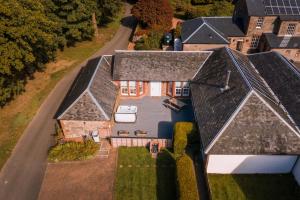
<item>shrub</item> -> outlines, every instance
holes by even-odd
[[[48,157],[49,161],[57,162],[62,161],[87,160],[86,159],[90,158],[95,155],[98,149],[99,149],[99,145],[94,142],[95,141],[89,140],[85,142],[67,142],[63,144],[58,144],[52,148],[50,150]]]
[[[151,31],[148,36],[145,36],[141,38],[141,39],[137,41],[135,46],[135,50],[156,50],[161,48],[161,44],[163,35],[163,33],[158,31]]]
[[[176,160],[177,176],[178,200],[199,200],[199,195],[198,193],[197,182],[192,159],[187,155],[185,153],[184,155],[180,157]]]
[[[177,122],[174,127],[174,145],[173,143],[174,150],[174,154],[177,156],[179,156],[185,153],[185,150],[188,144],[191,144],[196,142],[197,138],[197,132],[195,126],[192,122]]]

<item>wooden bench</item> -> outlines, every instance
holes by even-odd
[[[146,136],[147,134],[147,132],[145,131],[140,130],[136,130],[135,133],[136,136]]]
[[[172,98],[164,100],[163,105],[177,112],[179,111],[187,105],[187,104],[175,98]]]
[[[118,133],[119,136],[128,136],[129,135],[129,131],[121,130],[119,130]]]

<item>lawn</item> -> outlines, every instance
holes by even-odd
[[[176,199],[176,168],[174,159],[169,151],[164,150],[159,154],[157,159],[152,158],[149,152],[146,148],[138,147],[133,147],[129,148],[123,147],[118,148],[118,154],[117,175],[114,188],[114,195],[116,200],[141,200],[139,199],[148,200],[153,200]]]
[[[209,174],[208,176],[210,188],[213,200],[231,200],[235,199],[242,200],[292,200],[300,199],[300,188],[295,181],[293,176],[291,174],[273,175],[213,175]]]
[[[215,1],[215,4],[213,4],[193,5],[190,0],[171,0],[171,4],[174,11],[174,16],[178,18],[184,19],[194,18],[204,16],[232,16],[233,12],[234,6],[230,1],[225,0]],[[186,16],[185,11],[189,11],[190,15]]]
[[[0,121],[1,119],[0,128],[0,169],[1,169],[11,153],[18,140],[44,100],[62,77],[92,55],[114,36],[120,24],[121,19],[125,10],[124,6],[123,6],[114,21],[109,24],[105,27],[99,27],[99,38],[96,40],[78,43],[75,47],[66,48],[63,52],[58,52],[56,61],[48,64],[44,72],[36,72],[34,75],[34,79],[29,80],[25,88],[25,92],[17,97],[17,98],[4,107],[0,109]]]

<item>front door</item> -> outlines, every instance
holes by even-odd
[[[150,85],[151,90],[150,91],[150,95],[153,96],[161,96],[161,82],[151,82]]]
[[[237,49],[237,51],[241,51],[243,47],[243,41],[237,41],[236,51]]]

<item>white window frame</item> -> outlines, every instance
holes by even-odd
[[[129,84],[129,95],[132,96],[136,96],[137,94],[137,86],[136,81],[129,81],[128,86]]]
[[[260,40],[260,36],[258,35],[253,35],[250,46],[251,49],[256,49],[258,46]]]
[[[189,83],[187,82],[183,82],[182,85],[183,86],[182,89],[182,96],[189,96],[190,94],[190,90]]]
[[[128,92],[128,85],[127,81],[120,81],[120,85],[121,93],[122,96],[128,96],[129,95]],[[126,90],[126,93],[122,91],[125,90]]]
[[[264,17],[258,17],[256,25],[256,29],[261,29],[263,25],[264,21]]]
[[[143,82],[141,80],[138,84],[139,88],[139,95],[142,95],[144,92]]]
[[[292,24],[288,24],[287,31],[286,30],[286,35],[294,35],[296,29],[296,25],[298,24],[295,23],[290,23]]]
[[[175,96],[182,96],[182,89],[181,82],[175,82]]]

